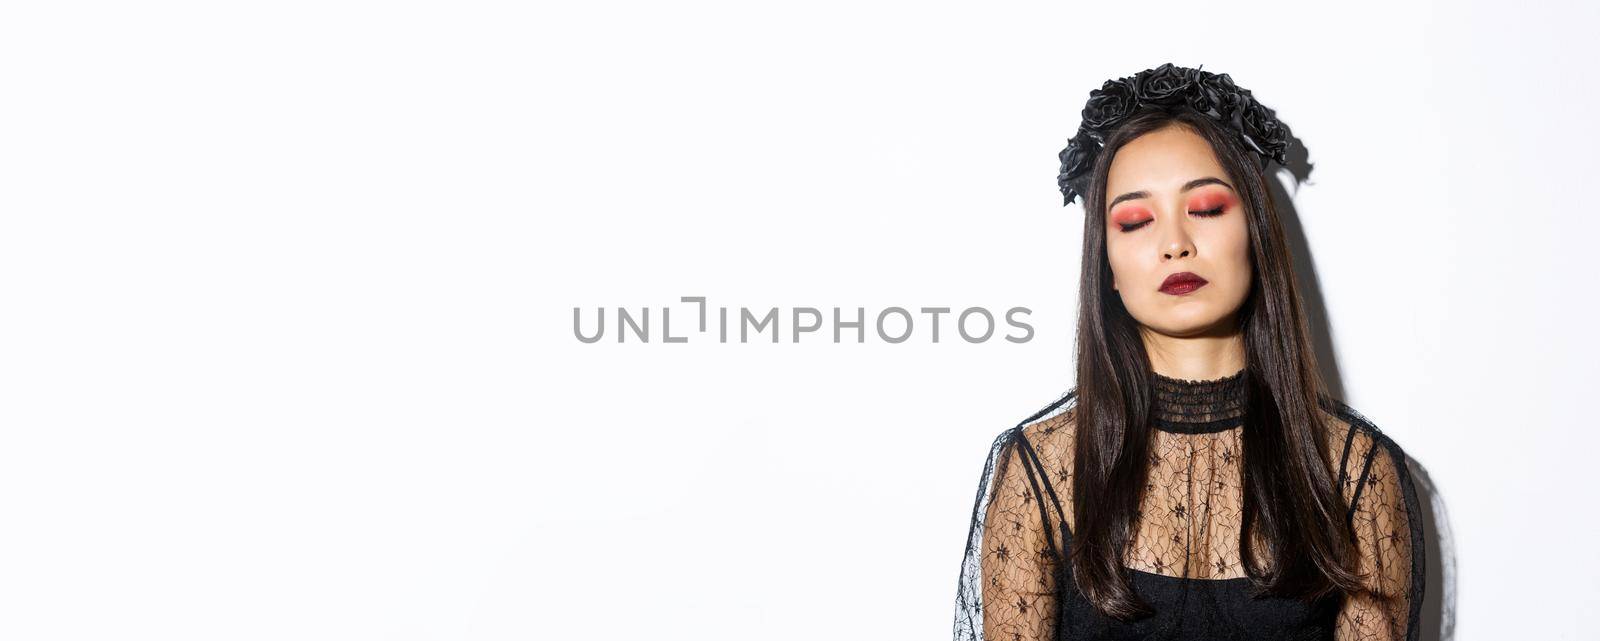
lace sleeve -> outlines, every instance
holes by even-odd
[[[1383,433],[1373,430],[1358,441],[1364,446],[1354,451],[1365,454],[1355,485],[1350,517],[1357,536],[1360,555],[1359,569],[1365,575],[1367,590],[1346,599],[1336,625],[1336,638],[1340,640],[1415,641],[1420,633],[1419,617],[1424,585],[1424,565],[1422,527],[1415,491],[1401,449]]]
[[[1050,513],[1043,508],[1049,480],[1042,474],[1036,457],[1020,426],[1005,431],[993,442],[981,477],[960,574],[954,632],[955,641],[1053,641],[1056,621],[1055,571],[1057,556]]]

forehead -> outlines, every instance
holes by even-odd
[[[1185,127],[1173,125],[1144,134],[1122,146],[1113,158],[1108,174],[1108,199],[1129,191],[1146,190],[1154,192],[1176,191],[1185,183],[1197,177],[1212,176],[1227,179],[1226,174],[1206,140]]]

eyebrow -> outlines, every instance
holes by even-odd
[[[1232,186],[1220,179],[1213,177],[1205,177],[1189,181],[1180,190],[1180,192],[1185,192],[1204,185],[1211,184],[1219,184],[1233,190]],[[1147,191],[1144,190],[1126,193],[1118,196],[1109,203],[1106,207],[1107,211],[1122,201],[1143,198],[1148,198],[1151,194]]]

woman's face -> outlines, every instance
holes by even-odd
[[[1173,125],[1140,136],[1123,146],[1113,158],[1108,175],[1106,242],[1113,283],[1127,311],[1145,327],[1168,336],[1192,336],[1230,329],[1235,315],[1252,287],[1250,248],[1245,212],[1228,176],[1203,138],[1182,126]],[[1186,285],[1168,278],[1186,272],[1200,278]]]

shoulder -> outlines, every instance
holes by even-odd
[[[1074,387],[1055,400],[1033,411],[1016,425],[1004,429],[994,439],[989,450],[989,466],[1006,466],[1011,462],[1026,459],[1035,459],[1048,468],[1062,469],[1068,459],[1066,454],[1071,453],[1076,414],[1076,388]]]
[[[1031,442],[1048,440],[1065,432],[1069,434],[1074,426],[1076,415],[1076,387],[1070,389],[1054,401],[1033,412],[1013,429]]]
[[[1044,407],[1035,409],[1016,425],[1002,432],[996,442],[997,446],[1008,445],[1026,447],[1045,469],[1056,471],[1052,476],[1058,478],[1065,474],[1073,449],[1077,414],[1076,405],[1077,396],[1075,386]]]
[[[1372,421],[1342,401],[1325,396],[1321,400],[1321,414],[1328,439],[1328,452],[1330,467],[1338,477],[1339,486],[1349,501],[1359,498],[1365,486],[1388,480],[1403,480],[1407,477],[1405,452],[1390,436],[1386,434]]]

